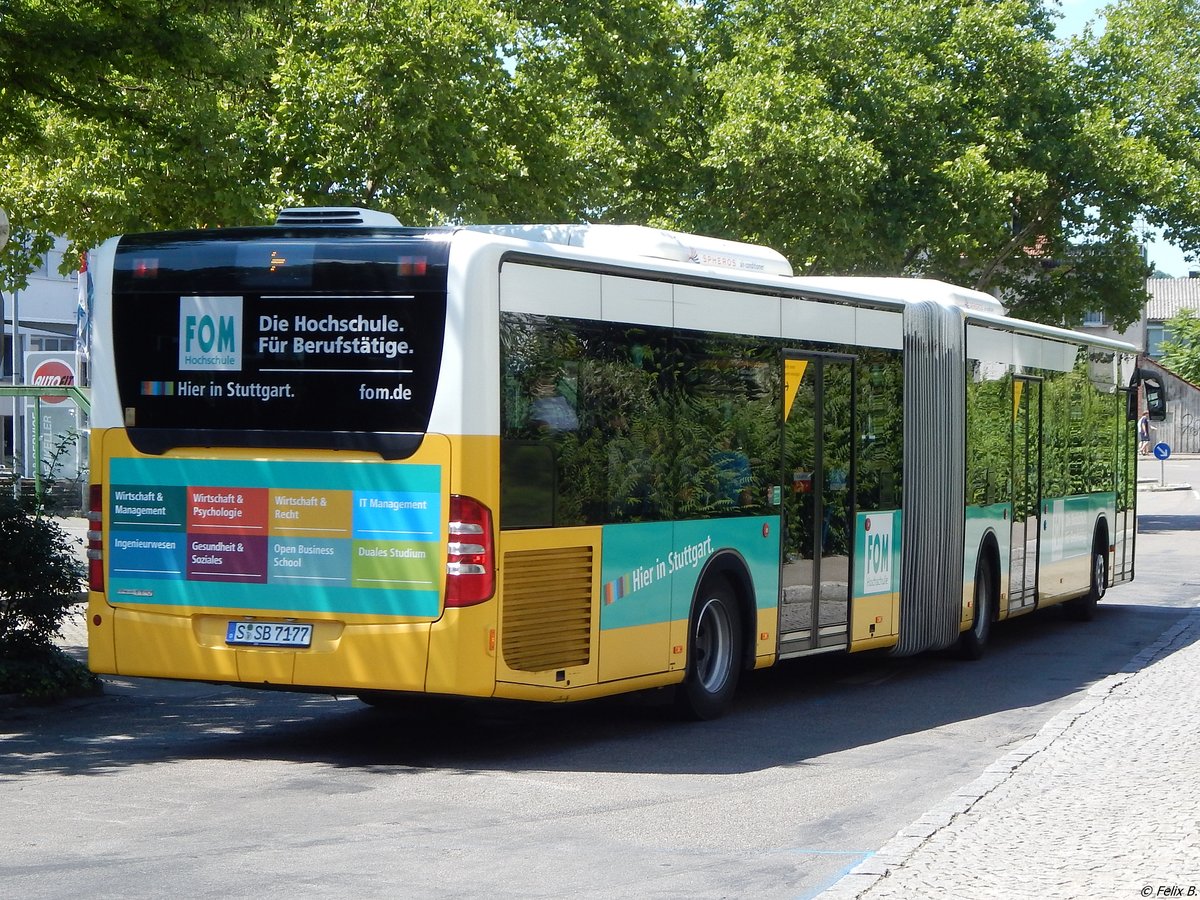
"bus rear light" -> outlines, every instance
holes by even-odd
[[[495,554],[491,511],[474,498],[453,494],[450,499],[450,520],[448,524],[447,571],[445,606],[450,607],[463,607],[483,602],[491,598],[495,591]]]
[[[103,514],[102,510],[103,492],[103,485],[91,484],[89,490],[89,509],[88,518],[89,522],[87,552],[89,587],[91,591],[102,592],[104,588],[103,559]]]
[[[399,258],[398,271],[401,276],[417,276],[424,277],[427,273],[428,262],[426,257],[420,256],[415,257],[403,256]]]
[[[159,260],[153,257],[146,257],[144,258],[135,258],[133,262],[132,274],[136,278],[156,278],[158,274]]]

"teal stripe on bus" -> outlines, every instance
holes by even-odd
[[[776,515],[681,522],[640,523],[604,526],[602,536],[601,630],[656,624],[688,617],[697,582],[708,561],[716,554],[734,550],[745,562],[754,585],[756,606],[761,609],[777,607],[779,588],[779,519]]]
[[[196,459],[118,457],[110,460],[109,481],[122,484],[215,486],[298,489],[411,491],[441,493],[441,466],[410,464],[387,464],[368,462],[307,462],[303,461]]]

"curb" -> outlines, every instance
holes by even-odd
[[[1083,697],[1076,705],[1053,716],[1034,737],[988,766],[978,778],[954,792],[945,800],[893,836],[886,844],[824,891],[816,895],[821,900],[856,900],[895,869],[906,863],[925,842],[959,816],[967,813],[983,798],[997,789],[1031,759],[1045,750],[1074,725],[1076,721],[1107,701],[1118,688],[1155,662],[1183,636],[1193,631],[1200,631],[1200,597],[1194,597],[1182,616],[1170,626],[1151,644],[1127,662],[1121,671],[1108,676],[1086,689]]]

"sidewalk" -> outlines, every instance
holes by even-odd
[[[76,608],[76,614],[68,615],[63,621],[59,630],[59,645],[83,659],[86,652],[87,642],[86,603],[79,603]],[[86,574],[87,560],[87,535],[89,524],[87,518],[77,517],[59,517],[55,521],[71,539],[79,559]]]
[[[1193,609],[1120,672],[1092,686],[1078,705],[1052,718],[1035,737],[993,765],[980,777],[892,838],[889,843],[820,895],[821,900],[943,898],[1036,898],[1042,900],[1085,898],[1200,897],[1200,609]]]

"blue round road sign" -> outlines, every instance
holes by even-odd
[[[1165,460],[1169,458],[1171,454],[1171,447],[1165,442],[1159,442],[1154,446],[1153,451],[1155,457],[1161,460]]]

